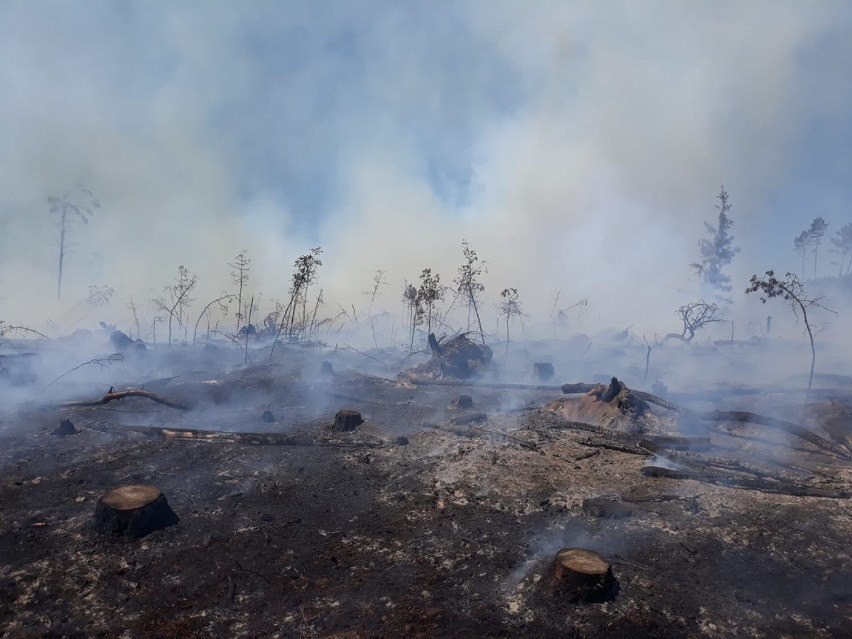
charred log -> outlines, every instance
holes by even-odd
[[[665,467],[649,465],[643,469],[643,475],[650,477],[700,481],[710,483],[794,496],[801,496],[843,499],[848,499],[852,495],[847,489],[828,489],[772,480],[756,477],[745,477],[716,472],[703,472],[687,469],[673,469]]]
[[[824,450],[831,452],[844,459],[852,461],[852,454],[844,448],[827,440],[813,432],[787,421],[744,411],[715,411],[701,415],[701,419],[712,421],[732,421],[758,424],[782,430],[792,434]]]
[[[464,394],[458,396],[451,401],[451,406],[455,408],[473,408],[473,398],[469,395]]]

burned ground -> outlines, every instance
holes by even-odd
[[[708,473],[700,480],[643,476],[652,454],[617,436],[650,437],[675,423],[665,408],[652,406],[637,435],[618,425],[610,409],[591,406],[587,396],[561,398],[559,390],[418,384],[359,372],[324,353],[312,354],[293,348],[270,363],[215,369],[216,359],[187,359],[172,379],[149,380],[144,388],[194,407],[185,412],[135,396],[94,407],[59,408],[29,405],[2,416],[0,555],[0,616],[4,637],[446,637],[450,636],[623,637],[751,636],[848,637],[852,616],[850,554],[852,462],[786,433],[749,423],[692,424],[690,435],[710,437],[713,448],[695,457],[733,460],[786,480],[757,491]],[[124,484],[153,484],[163,491],[181,522],[138,539],[98,535],[91,520],[100,495]],[[618,592],[601,603],[572,603],[561,595],[553,577],[552,558],[560,548],[577,546],[596,550],[612,565]],[[248,440],[164,440],[158,427],[290,435],[278,445]],[[351,434],[331,431],[334,413],[343,408],[359,409],[366,422]],[[757,396],[749,405],[789,419],[792,411],[775,397]],[[832,430],[842,432],[842,409],[808,412],[807,425],[819,434],[824,412],[832,415]],[[608,435],[569,427],[573,418],[606,416]],[[62,419],[70,419],[79,433],[62,437],[52,434]],[[794,496],[783,489],[789,484],[831,497]],[[452,400],[462,392],[473,397],[472,408],[454,408]],[[320,360],[331,357],[337,374],[321,375]]]

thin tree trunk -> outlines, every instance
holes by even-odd
[[[510,338],[509,331],[509,321],[510,315],[511,314],[507,313],[506,322],[507,334],[506,349],[506,353],[508,353],[509,347],[509,342]]]
[[[471,298],[475,315],[477,320],[481,340],[484,346],[485,342],[484,337],[484,332],[482,326],[481,320],[476,303],[475,296],[472,295]]]
[[[61,299],[62,283],[63,274],[64,254],[67,213],[64,207],[63,209],[60,222],[60,240],[58,272],[58,283],[57,287],[58,299]]]
[[[807,400],[811,394],[815,365],[815,348],[812,330],[808,320],[805,306],[797,300],[798,304],[802,311],[804,323],[809,337],[812,357],[811,362],[808,386],[806,397]]]

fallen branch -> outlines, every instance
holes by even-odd
[[[113,434],[123,434],[129,432],[137,433],[171,442],[199,442],[262,445],[297,446],[301,447],[320,446],[347,448],[380,448],[384,446],[384,442],[378,441],[348,441],[324,437],[318,440],[311,437],[276,433],[236,432],[138,426],[118,426],[103,424],[94,424],[87,427],[98,431]]]
[[[189,406],[183,403],[168,399],[148,391],[133,389],[128,389],[120,391],[115,391],[110,387],[110,391],[98,400],[86,401],[70,401],[61,403],[60,407],[65,408],[86,407],[90,407],[102,405],[114,400],[120,400],[129,397],[142,397],[170,407],[183,410],[187,410]]]
[[[417,379],[407,380],[413,384],[421,386],[430,386],[467,387],[497,389],[531,390],[536,391],[561,391],[561,386],[537,385],[532,385],[508,383],[494,383],[476,382],[460,380],[439,380]]]
[[[643,456],[650,456],[653,452],[639,446],[616,442],[596,441],[587,440],[578,442],[580,445],[595,448],[602,448],[610,450]]]

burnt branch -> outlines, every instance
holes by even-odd
[[[99,399],[90,401],[74,401],[64,402],[59,405],[63,408],[90,407],[103,405],[115,400],[120,400],[129,397],[142,397],[170,407],[183,410],[187,410],[189,406],[183,403],[168,399],[148,391],[133,389],[128,389],[121,391],[115,391],[111,388],[109,392]]]

